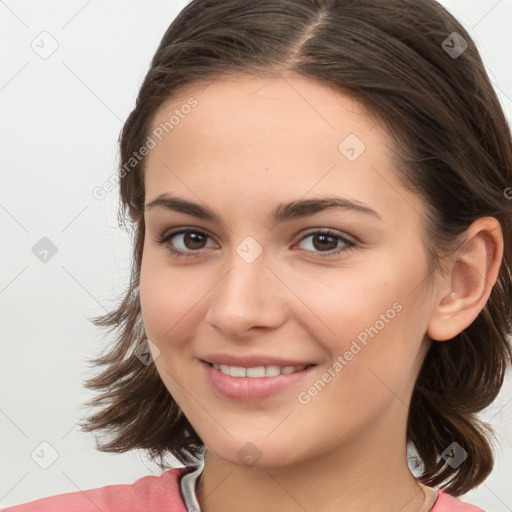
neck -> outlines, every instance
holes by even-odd
[[[239,512],[242,507],[245,512],[283,512],[303,510],[320,510],[324,512],[357,512],[361,511],[386,512],[393,510],[403,512],[426,512],[432,507],[436,498],[436,490],[420,485],[408,467],[405,436],[405,430],[397,433],[396,411],[390,411],[375,425],[367,430],[366,434],[343,444],[328,452],[285,466],[249,467],[224,460],[210,450],[206,451],[203,470],[198,486],[198,497],[202,512]],[[406,409],[402,403],[396,401],[394,406]]]

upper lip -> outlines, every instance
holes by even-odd
[[[224,353],[215,354],[209,355],[199,358],[208,363],[223,364],[230,366],[245,367],[272,366],[278,366],[282,367],[287,366],[299,366],[316,364],[309,361],[300,361],[296,359],[285,359],[268,355],[249,354],[243,355],[236,355]]]

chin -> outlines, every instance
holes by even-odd
[[[249,436],[245,437],[240,436],[236,438],[224,438],[222,441],[214,442],[205,441],[208,450],[227,463],[242,467],[250,467],[268,468],[285,466],[296,462],[297,456],[297,452],[293,447],[283,443],[283,440],[277,438],[272,441]]]

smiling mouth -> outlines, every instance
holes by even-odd
[[[266,377],[275,377],[281,375],[288,375],[302,371],[312,366],[316,366],[313,364],[308,364],[297,366],[281,366],[273,365],[250,367],[231,366],[229,365],[213,363],[207,363],[216,370],[226,375],[233,377],[263,378]]]

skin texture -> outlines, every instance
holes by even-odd
[[[146,160],[146,204],[164,192],[208,206],[222,218],[221,224],[157,207],[145,211],[146,234],[140,280],[141,305],[147,336],[161,351],[154,361],[163,381],[207,447],[204,471],[199,484],[199,499],[203,512],[323,510],[428,511],[435,500],[435,491],[426,487],[424,494],[407,465],[405,434],[408,406],[416,378],[432,340],[448,340],[472,323],[485,304],[497,276],[503,245],[499,224],[492,218],[479,219],[470,229],[467,248],[446,262],[444,275],[429,273],[423,225],[425,206],[420,198],[403,188],[395,178],[390,157],[392,141],[385,128],[352,98],[307,78],[291,75],[276,78],[224,77],[206,86],[189,87],[162,107],[153,121],[154,128],[165,121],[193,95],[198,105],[152,149]],[[247,404],[217,396],[205,380],[199,358],[218,352],[271,355],[309,361],[317,365],[311,378],[271,398]],[[311,216],[275,224],[266,217],[277,203],[329,195],[360,201],[379,213],[380,218],[350,210],[326,210]],[[380,320],[395,303],[402,307],[364,346],[307,404],[298,402],[298,393],[307,391],[349,349],[360,333]],[[179,234],[166,244],[193,255],[176,258],[157,239],[174,228],[195,227],[209,236],[195,241]],[[336,236],[323,244],[315,230],[330,229],[357,242],[356,247],[331,256],[321,256],[345,245]],[[352,162],[338,146],[352,133],[364,143],[366,149]],[[263,251],[251,264],[241,257],[236,248],[250,235]],[[250,441],[259,457],[255,466],[247,466],[238,454]]]

